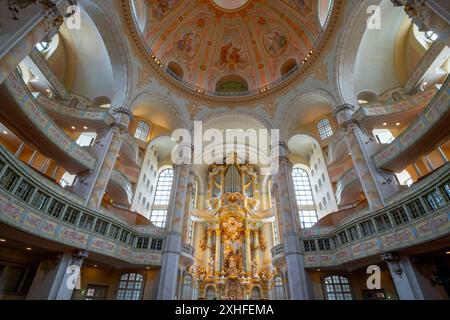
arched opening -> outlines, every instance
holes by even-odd
[[[169,72],[170,73],[183,80],[184,74],[183,68],[176,62],[172,61],[168,64],[168,68]]]
[[[215,300],[217,299],[216,295],[216,291],[214,287],[215,286],[208,286],[206,290],[206,300]]]
[[[363,91],[359,93],[357,97],[359,104],[361,104],[374,103],[379,101],[378,96],[378,95],[373,92],[369,91]]]
[[[282,66],[280,72],[282,77],[288,74],[297,67],[297,62],[294,58],[287,60]]]
[[[225,93],[234,92],[244,92],[248,91],[248,84],[246,80],[242,77],[238,75],[228,75],[223,77],[217,82],[216,87],[216,91],[219,92]]]
[[[159,176],[157,184],[156,191],[151,213],[150,220],[153,224],[160,228],[164,228],[166,224],[167,209],[169,204],[172,185],[173,177],[173,169],[169,168],[162,171]]]
[[[111,105],[111,100],[109,97],[105,96],[100,96],[93,99],[92,106],[95,107],[109,109]]]
[[[318,11],[319,21],[322,27],[325,27],[327,23],[328,19],[330,13],[332,8],[333,0],[319,0],[318,3]]]

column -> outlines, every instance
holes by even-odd
[[[26,298],[28,300],[71,300],[73,292],[76,286],[80,272],[81,267],[84,260],[88,255],[87,251],[77,250],[72,253],[67,253],[59,254],[41,261],[40,265]]]
[[[174,165],[174,176],[172,184],[172,188],[169,205],[167,212],[167,235],[162,260],[162,266],[160,270],[159,286],[157,296],[157,300],[172,300],[175,298],[177,285],[177,275],[181,250],[181,242],[183,221],[186,217],[184,217],[189,178],[190,165],[184,164]]]
[[[212,246],[212,231],[210,230],[208,225],[206,225],[206,233],[207,241],[205,258],[205,262],[206,270],[207,274],[214,274],[214,270],[209,270],[209,263],[212,256],[211,248]]]
[[[352,160],[358,175],[364,193],[369,205],[370,209],[374,210],[385,206],[385,200],[398,192],[399,188],[395,181],[394,174],[379,171],[375,166],[371,157],[378,149],[378,145],[374,138],[355,120],[352,117],[351,111],[355,108],[347,103],[336,108],[334,112],[334,116],[343,134],[347,147],[351,154]]]
[[[219,275],[221,271],[220,265],[221,249],[221,231],[219,226],[216,226],[215,233],[215,273],[212,274],[217,275]]]
[[[277,204],[278,215],[281,221],[279,230],[283,235],[287,273],[289,297],[293,300],[309,300],[313,295],[310,281],[304,266],[304,262],[299,239],[300,224],[295,197],[292,175],[292,165],[288,158],[288,148],[285,143],[281,142],[277,145],[271,147],[280,149],[278,151],[279,170],[277,174],[273,176],[273,188],[274,194]]]
[[[418,179],[419,178],[423,175],[422,174],[419,168],[415,162],[413,165],[413,166],[415,170],[417,175],[418,175]]]
[[[247,228],[245,230],[245,263],[246,261],[245,268],[246,266],[245,270],[247,274],[247,276],[251,276],[251,249],[250,234],[251,230]]]
[[[386,262],[389,268],[390,273],[394,282],[395,287],[400,300],[424,300],[424,295],[417,276],[416,271],[409,257],[407,256],[399,256],[393,253],[386,253],[381,256],[382,261]]]
[[[254,250],[255,259],[257,262],[259,267],[260,263],[260,252],[259,235],[259,229],[255,229],[254,232],[254,244],[255,252]]]
[[[94,152],[97,157],[97,161],[93,170],[82,175],[77,176],[76,182],[73,188],[74,192],[79,196],[86,199],[86,205],[95,211],[99,209],[119,153],[123,141],[123,137],[128,130],[128,125],[132,118],[131,112],[123,108],[117,108],[114,112],[116,122],[99,134],[94,147]]]
[[[433,171],[435,169],[428,155],[425,155],[425,157],[428,169],[431,171]]]
[[[445,164],[447,161],[448,163],[448,159],[441,147],[440,145],[438,148],[439,153],[441,157]]]
[[[16,158],[19,158],[23,151],[25,146],[25,144],[26,143],[22,142],[16,152],[15,155]]]
[[[33,150],[33,152],[27,163],[27,164],[31,166],[37,154],[37,150]]]
[[[68,14],[68,7],[74,1],[68,0],[56,0],[54,5],[50,2],[47,3],[43,1],[39,2],[38,5],[31,8],[27,7],[37,1],[30,1],[22,7],[23,3],[10,5],[17,8],[19,12],[16,15],[16,19],[13,19],[13,13],[9,12],[11,17],[2,19],[2,28],[0,36],[0,85],[6,78],[17,66],[35,47],[46,35],[53,34],[57,31],[64,21],[64,15]],[[0,8],[6,15],[9,10],[7,1],[0,2]]]
[[[56,179],[56,176],[60,168],[60,164],[59,166],[56,162],[55,165],[55,167],[51,175],[52,180],[53,179]]]

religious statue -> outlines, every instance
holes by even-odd
[[[259,277],[257,272],[258,266],[258,264],[255,257],[252,258],[251,267],[251,273],[253,278],[257,278]]]
[[[208,262],[208,270],[207,272],[208,276],[213,276],[214,270],[214,265],[215,261],[214,256],[211,256]]]
[[[232,255],[229,259],[228,271],[228,275],[232,277],[237,277],[238,275],[239,270],[238,269],[237,264],[234,257]]]

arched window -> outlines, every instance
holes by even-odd
[[[146,142],[149,134],[150,132],[150,126],[147,122],[143,121],[139,121],[135,133],[135,138],[136,138],[142,141]]]
[[[166,223],[167,209],[169,203],[172,184],[173,178],[173,169],[165,169],[160,173],[157,184],[155,196],[154,200],[150,219],[152,223],[159,227],[164,228]]]
[[[315,205],[309,178],[308,173],[304,170],[300,168],[294,168],[292,174],[297,205],[299,212],[300,221],[302,228],[309,228],[317,222],[317,214],[315,210]]]
[[[216,292],[214,287],[212,286],[208,286],[206,290],[206,300],[216,300]]]
[[[117,296],[117,300],[141,300],[141,297],[143,289],[144,276],[140,274],[134,273],[129,273],[121,275]]]
[[[274,285],[273,290],[274,300],[284,300],[286,299],[285,294],[285,290],[283,280],[281,276],[276,276],[274,279]]]
[[[352,300],[352,296],[350,287],[348,279],[345,277],[336,275],[332,275],[324,278],[324,287],[326,295],[328,300]]]
[[[261,291],[259,287],[253,287],[252,291],[251,292],[251,300],[261,300]]]
[[[333,135],[333,131],[331,126],[329,120],[325,118],[325,119],[320,120],[317,124],[317,129],[321,140],[327,139]]]
[[[185,275],[183,283],[182,298],[182,300],[191,300],[192,298],[192,294],[193,280],[191,275]]]

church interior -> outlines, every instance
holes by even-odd
[[[0,300],[448,300],[450,296],[450,47],[450,2],[446,0],[76,0],[0,0]],[[215,137],[233,132],[244,136],[230,144]],[[176,161],[174,155],[182,146],[192,161]],[[176,131],[192,134],[190,142],[174,139]],[[271,142],[260,136],[270,131]],[[257,132],[261,143],[252,143]],[[269,162],[277,170],[266,170]]]

